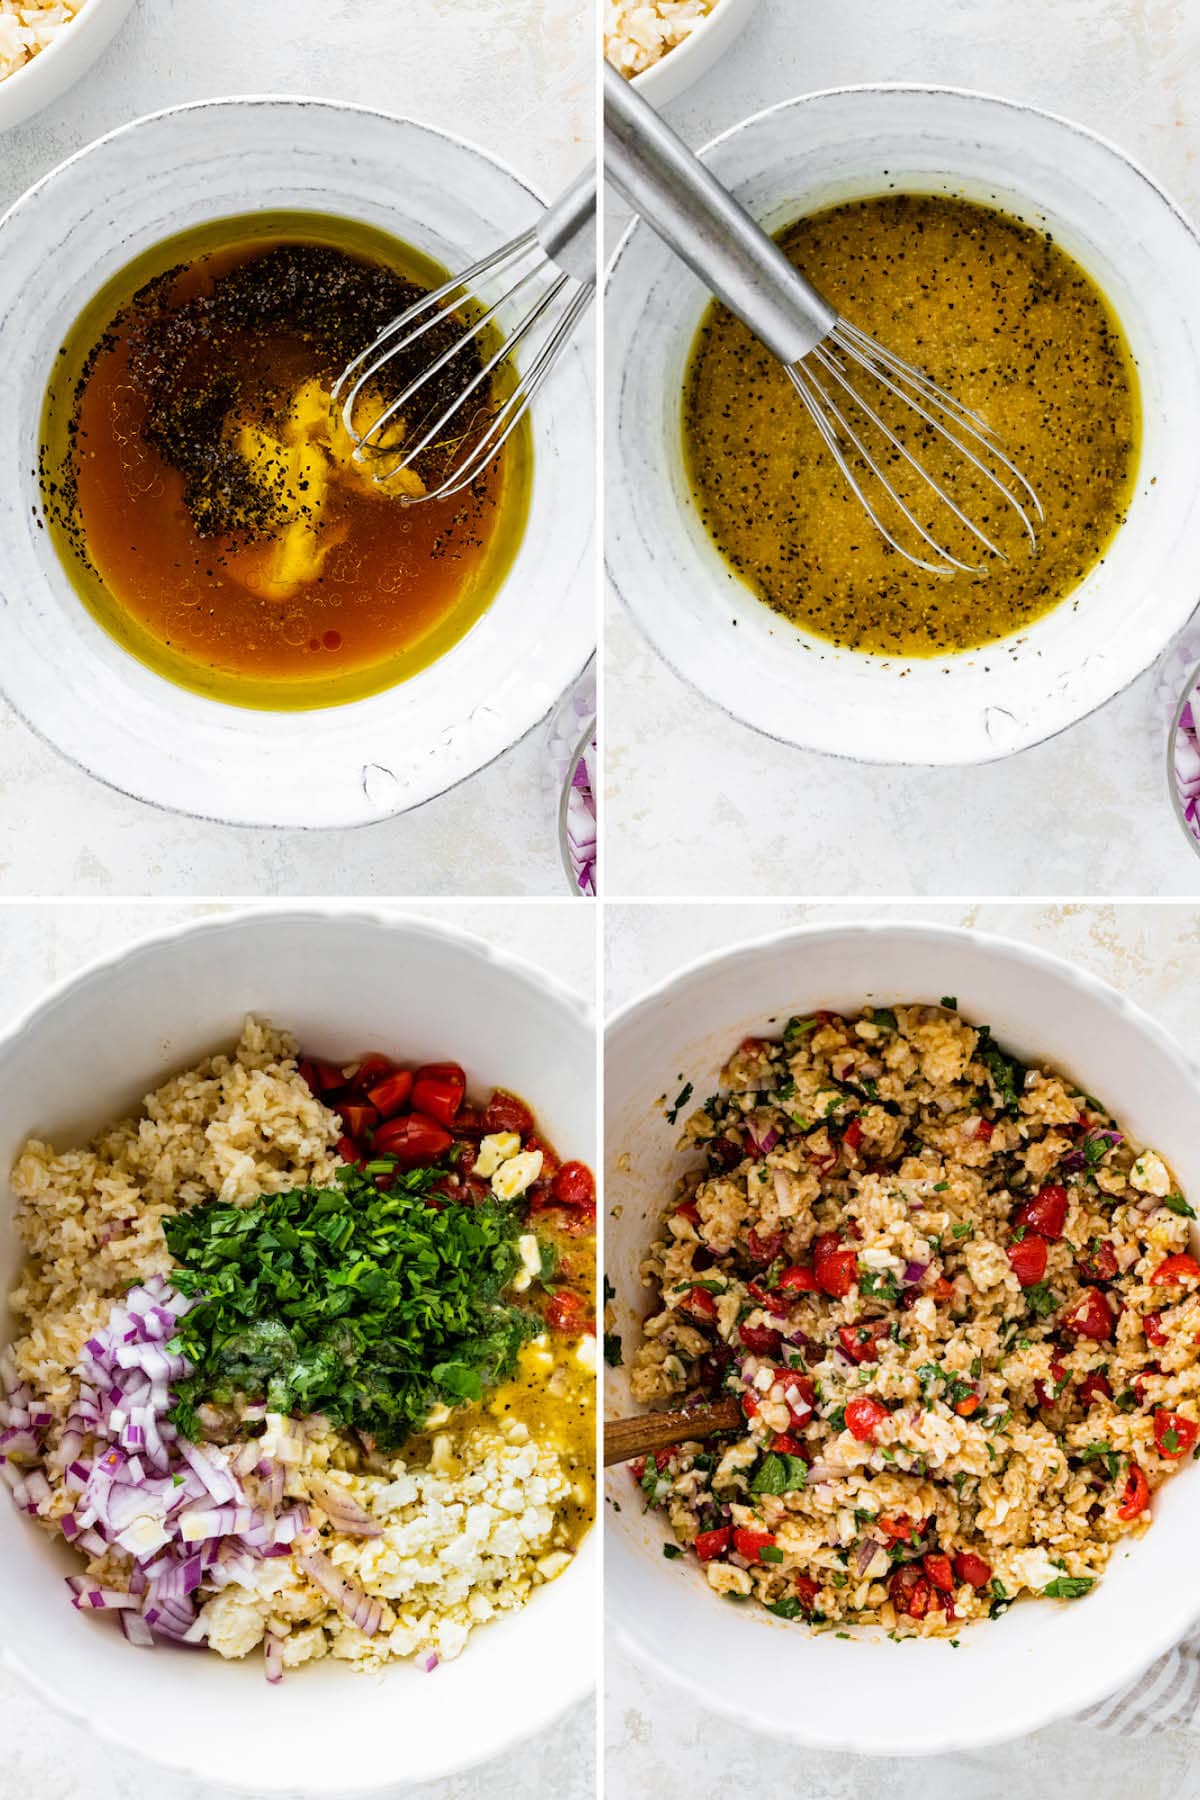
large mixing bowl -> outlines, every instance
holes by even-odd
[[[593,411],[586,333],[581,333],[532,408],[534,462],[530,512],[522,541],[497,594],[473,628],[438,661],[395,687],[353,704],[305,712],[254,712],[177,688],[130,656],[85,610],[38,519],[37,447],[43,394],[56,353],[73,321],[104,283],[155,244],[204,221],[273,210],[341,215],[387,231],[447,268],[462,269],[537,219],[539,200],[513,172],[465,141],[409,121],[335,102],[250,98],[204,102],[149,116],[106,136],[53,171],[16,203],[0,224],[0,601],[6,630],[0,685],[26,723],[80,766],[126,793],[176,810],[228,822],[285,826],[352,826],[404,811],[458,783],[507,749],[539,720],[586,662],[594,644],[594,585],[591,559]]]
[[[886,86],[842,89],[796,98],[741,123],[706,147],[703,158],[769,230],[824,206],[889,190],[953,193],[996,205],[1045,230],[1092,275],[1122,321],[1138,368],[1144,417],[1139,473],[1130,512],[1106,556],[1068,600],[1021,632],[978,650],[929,659],[882,658],[837,648],[770,611],[733,573],[712,544],[690,491],[683,461],[682,402],[685,366],[709,296],[644,226],[632,227],[616,253],[607,282],[607,556],[615,587],[656,649],[681,676],[740,720],[784,742],[874,762],[957,764],[993,759],[1040,742],[1100,706],[1145,669],[1192,613],[1200,557],[1200,439],[1191,427],[1200,405],[1200,242],[1183,215],[1147,174],[1101,137],[1033,108],[956,90]]]
[[[0,1166],[6,1173],[21,1142],[31,1131],[67,1148],[128,1111],[169,1074],[236,1040],[246,1010],[257,1011],[333,1060],[375,1049],[410,1059],[460,1057],[473,1089],[501,1083],[527,1096],[563,1153],[590,1159],[595,1145],[594,1036],[583,1005],[541,976],[476,939],[411,920],[354,913],[260,911],[143,942],[80,974],[46,998],[0,1041]],[[593,1532],[562,1577],[540,1589],[525,1607],[475,1633],[460,1658],[427,1674],[411,1664],[393,1664],[380,1676],[358,1674],[331,1659],[288,1674],[278,1687],[267,1686],[258,1657],[241,1663],[165,1646],[135,1649],[108,1620],[75,1612],[63,1581],[79,1561],[0,1497],[0,1659],[97,1736],[197,1777],[254,1794],[378,1792],[456,1773],[543,1729],[592,1686],[597,1569]],[[0,1201],[0,1341],[10,1336],[2,1305],[21,1259],[7,1191]]]
[[[693,1559],[664,1559],[665,1523],[642,1507],[626,1469],[610,1471],[606,1531],[606,1609],[628,1646],[703,1703],[744,1723],[812,1745],[867,1753],[927,1755],[988,1744],[1038,1729],[1116,1691],[1186,1632],[1200,1614],[1200,1590],[1188,1579],[1200,1474],[1190,1463],[1155,1495],[1153,1524],[1145,1536],[1119,1545],[1095,1592],[1078,1602],[1021,1601],[1000,1618],[963,1627],[957,1649],[944,1637],[891,1643],[877,1627],[815,1636],[756,1607],[730,1605],[713,1594]],[[1123,996],[1077,968],[1020,944],[963,930],[915,925],[863,924],[800,930],[734,949],[694,965],[621,1012],[608,1029],[606,1050],[606,1259],[628,1366],[648,1300],[637,1274],[683,1163],[658,1097],[676,1093],[683,1075],[701,1096],[716,1088],[719,1069],[743,1036],[774,1034],[788,1015],[954,996],[965,1019],[989,1023],[999,1041],[1018,1056],[1058,1066],[1105,1103],[1134,1136],[1161,1151],[1194,1201],[1200,1193],[1200,1085],[1165,1032]],[[632,1412],[626,1369],[608,1370],[605,1403],[611,1417]]]

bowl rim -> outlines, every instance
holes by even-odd
[[[999,107],[1013,113],[1040,117],[1115,156],[1165,205],[1175,220],[1200,248],[1200,229],[1146,165],[1106,134],[1053,109],[984,89],[946,83],[882,81],[840,84],[799,92],[749,114],[702,143],[695,152],[703,161],[728,140],[778,114],[803,103],[864,94],[894,94],[947,97]],[[981,742],[965,759],[960,752],[936,762],[891,756],[885,763],[863,756],[849,747],[835,750],[800,743],[736,712],[731,702],[702,690],[648,634],[639,613],[614,571],[605,547],[605,577],[642,636],[680,682],[728,718],[773,743],[865,767],[969,767],[1005,760],[1051,742],[1097,714],[1123,693],[1150,668],[1187,622],[1181,618],[1157,646],[1140,652],[1144,660],[1132,667],[1111,693],[1049,731],[1027,734],[1021,743],[993,749]],[[601,286],[605,298],[641,221],[635,215],[624,228],[603,270]],[[967,656],[1004,647],[1006,638],[955,655]]]
[[[850,1737],[835,1738],[812,1729],[807,1713],[798,1708],[792,1718],[768,1717],[730,1699],[718,1681],[704,1690],[664,1658],[660,1636],[610,1615],[607,1620],[622,1651],[698,1703],[704,1703],[745,1728],[811,1748],[878,1757],[891,1755],[918,1758],[985,1748],[1025,1736],[1083,1712],[1116,1694],[1176,1645],[1200,1619],[1200,1591],[1195,1590],[1186,1624],[1155,1633],[1151,1609],[1142,1609],[1147,1628],[1126,1653],[1125,1663],[1116,1675],[1103,1675],[1065,1707],[1052,1699],[1053,1683],[1044,1683],[1042,1703],[1031,1706],[1014,1726],[1006,1725],[1004,1708],[993,1709],[981,1731],[964,1731],[947,1722],[938,1736],[918,1747],[905,1743],[874,1743],[867,1749]],[[604,1019],[605,1055],[611,1035],[645,1007],[660,1005],[673,989],[723,962],[776,950],[789,944],[841,937],[893,937],[902,940],[948,941],[1023,960],[1103,1000],[1124,1022],[1147,1035],[1163,1055],[1175,1062],[1190,1083],[1200,1090],[1200,1065],[1153,1015],[1120,989],[1077,962],[1032,943],[993,931],[908,916],[896,919],[864,917],[835,922],[790,925],[710,951],[682,965]]]
[[[165,814],[239,830],[314,833],[363,829],[416,812],[451,793],[492,766],[525,742],[548,716],[564,693],[574,686],[596,653],[594,615],[591,642],[562,684],[540,694],[535,714],[510,740],[433,791],[406,802],[402,790],[368,812],[351,818],[292,821],[228,816],[224,809],[192,808],[159,796],[147,796],[122,783],[112,772],[101,772],[64,747],[29,715],[20,698],[0,679],[0,694],[26,729],[43,745],[89,780],[97,781],[109,791]],[[218,108],[257,106],[312,108],[343,115],[364,116],[415,128],[471,154],[502,173],[543,209],[548,205],[547,196],[506,158],[472,138],[411,114],[331,96],[266,90],[210,95],[160,107],[127,120],[99,134],[55,162],[0,210],[0,233],[20,207],[36,199],[51,182],[62,177],[98,149],[168,118]],[[336,717],[350,706],[334,706],[296,715],[303,718]],[[584,566],[597,556],[593,520],[593,542],[584,549]],[[598,388],[589,374],[594,416],[599,419]],[[371,698],[380,699],[403,691],[404,681]],[[437,662],[445,663],[459,646],[453,644]]]
[[[453,944],[476,959],[527,982],[562,1007],[590,1032],[596,1033],[595,1002],[522,957],[457,924],[375,904],[273,900],[266,903],[236,902],[220,916],[203,915],[136,935],[118,947],[103,952],[42,990],[0,1034],[0,1057],[14,1049],[22,1035],[40,1015],[61,1005],[72,992],[105,978],[124,963],[148,951],[165,949],[184,938],[217,937],[250,921],[300,921],[317,928],[349,919],[416,938]],[[151,1768],[168,1769],[195,1779],[208,1780],[183,1748],[170,1761],[152,1757],[115,1729],[109,1718],[90,1710],[82,1693],[55,1688],[43,1674],[30,1668],[13,1645],[0,1642],[0,1667],[13,1674],[58,1716],[83,1724],[107,1745]],[[512,1730],[503,1742],[478,1750],[467,1747],[463,1759],[448,1766],[440,1775],[420,1774],[418,1781],[451,1779],[508,1753],[553,1727],[569,1710],[587,1699],[596,1686],[595,1647],[590,1644],[557,1699],[528,1727],[523,1709],[514,1713]],[[602,1562],[600,1507],[583,1541],[588,1547],[584,1575],[598,1584]],[[390,1773],[383,1782],[358,1786],[352,1776],[339,1791],[351,1795],[383,1795],[412,1785],[403,1774]],[[224,1784],[223,1791],[258,1796],[264,1791],[255,1776],[249,1785]],[[570,1671],[573,1663],[564,1657],[563,1670]]]

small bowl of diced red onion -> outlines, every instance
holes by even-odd
[[[1171,722],[1167,746],[1169,786],[1175,811],[1193,849],[1200,855],[1200,662],[1190,669]]]

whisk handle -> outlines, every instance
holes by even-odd
[[[799,361],[830,333],[838,317],[772,240],[626,79],[604,64],[605,170],[608,180],[651,228],[784,364]]]
[[[537,227],[537,236],[545,253],[563,272],[585,285],[595,284],[597,262],[596,215],[596,181],[594,168],[585,169],[545,212]]]

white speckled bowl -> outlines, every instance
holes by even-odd
[[[335,1060],[373,1049],[419,1059],[451,1055],[463,1060],[473,1089],[503,1083],[528,1096],[563,1153],[595,1161],[594,1033],[583,1003],[539,973],[473,937],[420,921],[358,912],[263,909],[140,942],[89,968],[49,994],[0,1039],[0,1342],[10,1335],[3,1305],[20,1261],[6,1176],[21,1141],[34,1131],[64,1148],[136,1106],[149,1087],[235,1039],[247,1009],[264,1015]],[[240,1663],[164,1646],[145,1652],[127,1643],[114,1621],[74,1611],[63,1580],[79,1560],[38,1530],[0,1494],[0,1661],[100,1738],[209,1783],[259,1796],[386,1792],[459,1773],[542,1730],[592,1688],[599,1560],[593,1531],[566,1573],[534,1594],[525,1607],[478,1631],[458,1659],[426,1674],[410,1664],[394,1664],[381,1676],[356,1674],[331,1659],[288,1674],[277,1689],[265,1684],[260,1655]]]
[[[537,219],[540,202],[518,177],[477,148],[428,127],[342,103],[278,98],[209,101],[149,116],[98,141],[45,177],[0,220],[0,468],[0,589],[5,645],[0,684],[27,724],[77,764],[121,791],[162,806],[230,823],[287,826],[343,826],[369,822],[417,806],[483,767],[533,727],[586,662],[594,644],[592,541],[593,412],[587,332],[581,333],[533,407],[534,475],[529,520],[511,568],[487,611],[446,656],[398,686],[357,703],[306,712],[258,712],[219,703],[167,683],[120,648],[82,606],[36,518],[38,424],[47,374],[66,330],[99,287],[143,250],[198,222],[270,208],[346,214],[393,233],[448,266],[463,267]]]
[[[1200,413],[1200,239],[1160,187],[1120,151],[1077,125],[1029,107],[958,90],[887,86],[840,89],[797,98],[744,121],[706,147],[705,159],[765,226],[775,230],[805,211],[882,190],[949,191],[997,204],[1045,228],[1096,278],[1123,322],[1139,368],[1145,417],[1135,502],[1108,555],[1069,600],[1022,633],[986,648],[943,659],[888,660],[838,649],[772,613],[737,579],[712,545],[690,493],[683,464],[681,412],[684,368],[708,298],[703,288],[642,225],[627,233],[611,264],[606,295],[607,552],[612,581],[648,638],[678,673],[731,714],[780,741],[879,763],[962,764],[1004,756],[1053,735],[1104,703],[1146,668],[1194,608],[1200,559],[1200,440],[1191,424]]]
[[[892,1644],[879,1629],[860,1628],[847,1640],[776,1620],[759,1607],[730,1605],[710,1592],[694,1560],[665,1560],[661,1516],[644,1511],[626,1469],[609,1471],[605,1551],[605,1609],[632,1650],[714,1709],[748,1725],[815,1746],[882,1755],[923,1755],[973,1748],[1031,1732],[1097,1701],[1129,1681],[1188,1630],[1200,1615],[1200,1588],[1183,1576],[1192,1554],[1200,1472],[1189,1464],[1155,1496],[1153,1525],[1145,1536],[1118,1547],[1098,1588],[1080,1602],[1021,1601],[1001,1618],[964,1627],[957,1650],[944,1638]],[[649,1301],[637,1272],[683,1163],[657,1097],[677,1092],[682,1074],[701,1096],[715,1089],[720,1068],[743,1036],[776,1033],[789,1014],[955,996],[964,1018],[986,1024],[1019,1056],[1060,1067],[1105,1102],[1136,1137],[1162,1151],[1194,1202],[1200,1193],[1200,1086],[1195,1072],[1163,1030],[1125,997],[1075,966],[1027,946],[969,930],[882,922],[804,929],[741,945],[692,965],[622,1011],[607,1027],[605,1086],[605,1263],[615,1293],[626,1368],[606,1371],[606,1411],[614,1417],[638,1410],[629,1399],[627,1366]]]
[[[87,0],[81,10],[42,52],[0,83],[0,131],[19,125],[53,102],[74,86],[101,56],[128,15],[135,0]]]
[[[713,9],[683,40],[652,66],[634,77],[634,84],[650,103],[660,107],[676,99],[715,68],[747,26],[759,4],[759,0],[718,0]]]

